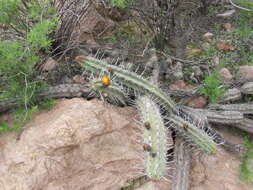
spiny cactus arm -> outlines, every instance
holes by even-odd
[[[98,73],[106,71],[112,73],[118,81],[130,88],[148,95],[148,96],[153,98],[156,103],[163,106],[169,112],[173,111],[174,113],[178,113],[177,106],[176,108],[175,104],[168,95],[161,90],[161,89],[134,73],[113,65],[109,65],[100,60],[90,57],[83,57],[82,59],[78,60],[85,69],[92,72],[96,71]],[[176,124],[175,126],[176,130],[181,131],[183,126],[188,126],[189,130],[184,133],[188,139],[195,144],[196,144],[205,152],[211,153],[214,152],[216,144],[213,142],[212,137],[210,137],[202,130],[185,120],[179,117],[174,115],[173,117],[169,118],[172,122]]]
[[[157,100],[159,104],[163,105],[166,109],[166,110],[170,112],[172,110],[177,113],[177,109],[175,104],[169,96],[159,88],[147,80],[143,79],[142,77],[137,75],[137,74],[113,65],[110,65],[100,60],[96,59],[92,57],[82,57],[77,59],[76,59],[85,69],[93,73],[99,74],[101,72],[110,70],[116,78],[119,81],[129,87],[137,91],[156,97]]]
[[[169,120],[172,121],[176,127],[177,125],[176,130],[178,130],[180,126],[182,128],[178,131],[181,133],[186,137],[184,138],[190,139],[190,141],[198,146],[203,152],[210,153],[214,153],[216,149],[216,144],[214,141],[213,137],[208,135],[207,133],[200,128],[199,128],[187,121],[176,115],[172,114],[171,113]]]
[[[126,105],[128,101],[128,98],[126,93],[122,87],[110,81],[108,86],[105,86],[103,83],[103,78],[101,79],[94,79],[89,82],[89,86],[93,92],[100,95],[102,99],[105,99],[117,104],[119,103],[123,105]],[[109,76],[108,79],[110,80]]]
[[[136,103],[139,111],[140,116],[144,126],[143,129],[143,135],[144,145],[148,147],[143,149],[147,151],[146,162],[146,172],[149,177],[157,179],[163,179],[167,174],[167,151],[169,147],[169,143],[167,141],[167,133],[168,133],[158,107],[155,103],[146,96],[138,98]]]

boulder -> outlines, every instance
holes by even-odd
[[[243,79],[248,80],[253,79],[253,66],[249,66],[245,65],[246,66],[240,66],[239,71],[240,78]]]
[[[233,77],[229,70],[227,68],[223,68],[219,71],[220,79],[225,83],[230,83],[233,79]]]
[[[16,133],[0,135],[0,172],[1,178],[0,185],[0,189],[9,190],[30,190],[34,189],[53,190],[109,190],[117,190],[126,185],[128,180],[134,179],[144,174],[143,153],[142,145],[138,140],[140,137],[140,131],[134,120],[136,113],[134,109],[129,107],[125,108],[114,107],[96,100],[88,101],[77,98],[72,99],[61,99],[53,109],[48,112],[40,113],[34,116],[33,121],[26,125],[19,141],[16,141]],[[168,189],[167,182],[161,182],[166,188],[158,188],[162,190]],[[155,187],[157,182],[151,182]]]
[[[218,147],[218,149],[216,153],[212,155],[202,154],[203,155],[195,154],[193,157],[191,174],[190,175],[191,186],[190,190],[252,190],[252,185],[244,183],[240,179],[239,173],[240,163],[240,157],[230,152],[225,151],[222,147]],[[219,131],[222,132],[223,136],[231,142],[236,143],[242,143],[242,138],[238,136],[236,131],[232,132],[230,127],[226,128],[220,128]]]

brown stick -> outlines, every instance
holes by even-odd
[[[86,98],[89,96],[91,91],[90,90],[87,85],[75,84],[63,84],[61,85],[50,87],[45,91],[41,92],[38,96],[38,97],[41,101],[43,99],[52,98],[56,99],[59,98],[66,98],[81,97],[81,96]],[[16,99],[11,99],[13,100],[8,100],[0,101],[0,113],[7,111],[16,107],[18,103],[17,104],[18,100]]]
[[[253,114],[253,104],[251,103],[243,103],[241,104],[225,104],[227,105],[219,104],[213,104],[208,106],[209,109],[214,110],[230,111],[234,111],[239,112],[243,114]]]

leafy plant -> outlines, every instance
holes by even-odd
[[[34,67],[41,59],[44,53],[50,50],[52,42],[50,35],[54,30],[57,24],[58,20],[52,7],[51,0],[47,0],[43,1],[35,0],[22,1],[18,0],[0,0],[0,24],[5,24],[7,27],[7,32],[4,32],[0,37],[0,78],[2,82],[0,89],[0,99],[11,98],[17,99],[20,106],[27,110],[29,105],[32,105],[36,99],[36,94],[43,89],[47,86],[45,82],[35,78],[36,72]]]
[[[18,131],[28,122],[30,121],[34,113],[38,111],[38,106],[32,106],[32,107],[26,110],[22,109],[18,109],[14,112],[13,121],[12,119],[12,124],[10,125],[6,122],[4,122],[0,123],[0,134],[3,133],[9,132]]]
[[[245,152],[241,160],[240,172],[240,176],[242,180],[251,182],[252,184],[253,182],[253,141],[251,141],[247,138],[245,138],[244,141]]]
[[[253,4],[252,0],[234,0],[234,4],[235,3],[240,6],[245,7],[243,8],[253,9]]]
[[[54,107],[57,103],[57,101],[52,99],[46,99],[42,101],[39,103],[39,109],[45,110],[49,110],[53,108],[53,105]]]
[[[210,103],[215,104],[220,96],[224,94],[225,90],[221,85],[222,85],[222,81],[220,80],[218,75],[217,73],[213,73],[205,78],[204,81],[203,88],[200,89],[200,94],[208,97],[210,102]]]
[[[21,128],[19,126],[15,125],[14,124],[11,128],[7,123],[8,122],[1,122],[0,125],[0,134],[3,133],[15,131],[17,131]]]
[[[31,48],[36,51],[41,50],[49,50],[49,49],[51,46],[52,40],[49,40],[48,35],[52,32],[55,27],[57,23],[57,19],[55,18],[54,18],[50,20],[44,20],[38,23],[33,26],[28,34],[27,39],[27,40],[29,43],[30,48]]]
[[[115,7],[123,9],[128,7],[130,1],[128,0],[111,0],[111,3],[113,7]]]

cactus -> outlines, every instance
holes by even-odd
[[[117,104],[126,105],[127,103],[127,97],[126,93],[123,88],[115,83],[114,84],[108,76],[104,76],[100,78],[102,79],[94,79],[89,82],[89,86],[93,92],[99,95],[100,95],[101,99],[104,100],[108,101],[108,102]],[[108,81],[109,79],[109,83]],[[106,81],[106,85],[105,83]]]
[[[216,147],[216,143],[213,141],[213,137],[209,136],[205,131],[203,127],[196,126],[195,124],[179,116],[179,112],[180,113],[175,104],[169,96],[158,87],[154,85],[140,76],[133,72],[128,71],[116,66],[107,64],[102,61],[96,59],[91,57],[77,57],[76,61],[80,62],[83,67],[87,70],[95,74],[105,73],[106,72],[112,74],[115,78],[118,81],[129,88],[133,89],[141,94],[147,95],[152,99],[159,105],[165,108],[165,109],[169,114],[168,118],[173,124],[172,126],[183,135],[185,139],[190,140],[194,144],[198,146],[202,151],[209,153],[213,153]]]
[[[171,114],[169,120],[174,123],[176,127],[175,127],[178,131],[181,134],[187,139],[189,139],[192,143],[196,145],[204,152],[208,153],[212,153],[215,151],[216,147],[216,143],[214,142],[212,137],[211,137],[206,133],[205,133],[204,129],[197,127],[192,123],[189,121],[185,120],[177,115]]]
[[[81,62],[83,67],[87,70],[91,72],[96,74],[100,74],[102,72],[112,72],[115,78],[126,86],[133,89],[137,92],[140,92],[144,94],[149,94],[149,96],[154,97],[155,97],[161,106],[162,104],[166,109],[169,113],[172,109],[174,112],[178,112],[175,104],[169,96],[159,88],[148,81],[139,76],[134,73],[116,66],[107,64],[100,60],[90,57],[78,57],[76,60]]]
[[[149,97],[143,96],[138,99],[136,103],[139,111],[140,117],[142,121],[143,137],[144,145],[143,147],[147,155],[145,159],[146,171],[147,176],[151,178],[157,179],[161,179],[165,177],[167,173],[167,151],[169,145],[167,141],[167,128],[166,128],[158,107]]]

